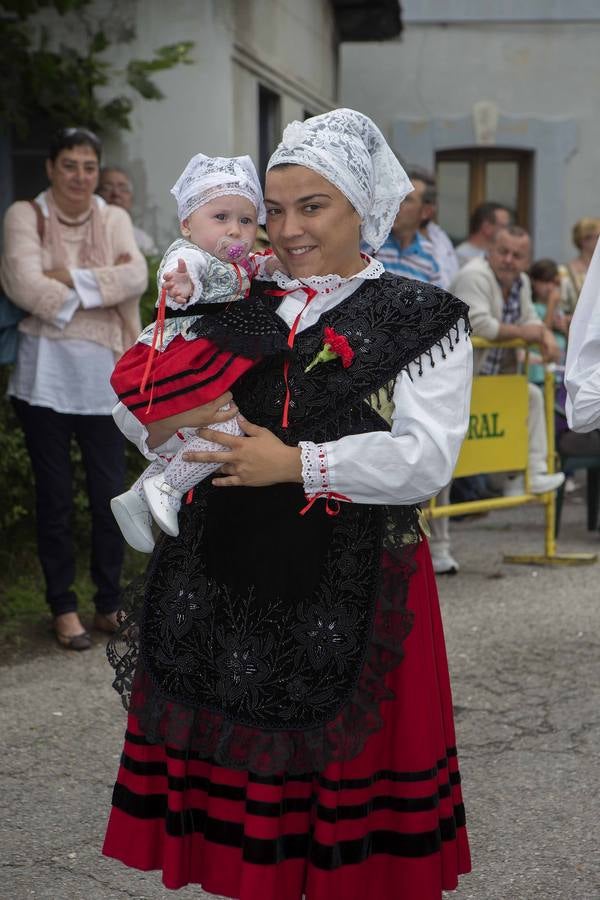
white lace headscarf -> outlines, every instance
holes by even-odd
[[[240,195],[251,201],[257,210],[257,219],[260,224],[264,223],[266,218],[262,191],[255,167],[249,155],[231,158],[209,157],[200,153],[190,159],[171,191],[177,202],[179,220],[183,221],[201,206],[217,197],[229,195]]]
[[[388,236],[402,200],[413,188],[405,172],[380,131],[371,119],[356,110],[341,108],[306,120],[292,122],[284,130],[281,142],[269,160],[267,171],[280,164],[295,164],[309,168],[328,180],[346,196],[362,220],[361,237],[375,252]]]

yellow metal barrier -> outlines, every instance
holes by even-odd
[[[520,340],[490,342],[474,337],[473,344],[475,349],[503,348],[522,349],[526,351],[524,374],[489,376],[474,376],[469,427],[454,473],[454,477],[506,471],[523,472],[525,477],[525,493],[519,496],[494,498],[440,506],[434,497],[424,511],[428,519],[482,512],[534,503],[543,505],[545,510],[545,552],[541,555],[504,555],[504,561],[510,563],[544,565],[566,565],[589,564],[597,561],[597,554],[585,553],[569,553],[557,554],[555,535],[556,509],[556,491],[536,496],[529,491],[528,448],[528,394],[527,361],[528,345]],[[545,369],[544,396],[548,449],[548,473],[555,472],[555,450],[554,407],[555,385],[553,373]]]

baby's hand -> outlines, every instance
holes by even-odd
[[[265,264],[265,271],[268,275],[272,275],[276,271],[280,271],[285,274],[287,274],[280,260],[273,253],[267,260]]]
[[[169,272],[163,276],[162,287],[175,302],[183,304],[191,297],[194,289],[194,285],[189,275],[185,261],[182,259],[178,259],[177,269]]]

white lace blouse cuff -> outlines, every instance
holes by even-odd
[[[309,499],[321,493],[326,494],[330,491],[328,465],[326,445],[303,441],[298,444],[301,450],[302,473],[304,490],[305,494]]]

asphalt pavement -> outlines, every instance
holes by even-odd
[[[540,552],[543,544],[542,509],[533,507],[505,511],[453,525],[454,552],[461,564],[460,574],[439,581],[453,684],[459,747],[474,869],[452,896],[459,900],[600,900],[600,858],[597,832],[600,759],[600,565],[581,567],[508,566],[501,561],[503,552]],[[78,654],[62,651],[48,640],[48,646],[0,669],[0,900],[155,900],[177,896],[185,900],[208,898],[197,885],[174,894],[161,885],[159,873],[137,873],[99,854],[123,737],[124,712],[111,686],[111,674],[100,638],[90,652]],[[600,550],[600,535],[586,532],[583,498],[568,501],[563,518],[561,550]],[[390,900],[403,900],[401,885]]]

